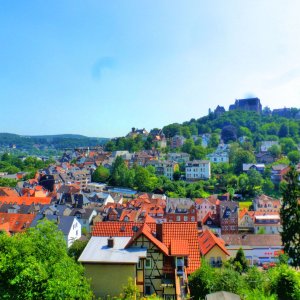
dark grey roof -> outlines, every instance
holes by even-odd
[[[65,234],[63,235],[68,235],[75,218],[74,216],[62,216],[50,215],[46,215],[38,214],[34,219],[30,226],[30,227],[34,227],[37,225],[38,221],[44,218],[46,218],[51,221],[53,221],[58,225],[58,229],[62,231]]]

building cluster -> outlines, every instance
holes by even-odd
[[[229,107],[229,111],[239,110],[244,111],[251,111],[255,112],[259,114],[270,115],[289,118],[294,117],[297,119],[300,119],[300,112],[295,112],[293,108],[285,108],[287,107],[271,110],[270,108],[266,107],[262,110],[262,105],[260,99],[256,97],[252,98],[240,99],[235,99],[235,103],[230,105]],[[224,107],[218,105],[214,111],[214,115],[218,117],[225,113],[226,111]]]
[[[186,198],[172,198],[158,194],[138,193],[128,189],[109,188],[104,184],[91,183],[85,184],[57,182],[54,177],[50,184],[42,186],[37,178],[24,183],[24,187],[18,189],[0,188],[0,229],[12,235],[37,225],[39,221],[46,218],[56,223],[65,236],[66,242],[69,248],[75,240],[84,238],[89,234],[93,235],[79,259],[85,267],[87,275],[91,278],[94,291],[97,296],[112,295],[120,293],[116,287],[108,278],[117,278],[120,287],[127,282],[127,277],[132,277],[142,295],[147,295],[155,293],[168,299],[183,299],[188,293],[188,275],[200,267],[200,256],[205,257],[213,267],[220,267],[229,257],[234,257],[238,249],[242,247],[250,264],[260,264],[274,261],[282,251],[281,241],[279,232],[281,228],[279,212],[281,205],[280,200],[263,195],[256,197],[253,201],[253,211],[239,208],[239,203],[230,200],[229,194],[211,196],[207,198],[190,199]],[[46,174],[41,177],[44,184]],[[67,163],[60,163],[60,168]],[[46,190],[47,185],[52,190]]]

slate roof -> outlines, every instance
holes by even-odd
[[[117,263],[137,264],[140,258],[146,258],[147,254],[147,249],[134,247],[130,248],[125,248],[131,238],[129,237],[114,237],[114,246],[111,248],[107,246],[108,241],[108,237],[97,237],[93,236],[88,243],[83,252],[79,258],[79,262],[93,262],[114,263],[119,264]]]
[[[75,218],[74,216],[63,216],[49,215],[45,215],[39,214],[38,216],[37,214],[32,222],[30,227],[34,227],[37,225],[38,221],[42,220],[43,218],[47,218],[48,220],[53,221],[57,224],[59,230],[60,230],[65,234],[63,235],[68,235],[70,231]]]

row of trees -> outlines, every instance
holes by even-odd
[[[30,156],[26,157],[23,161],[20,157],[10,154],[11,153],[5,153],[1,156],[0,161],[0,172],[6,172],[9,174],[13,174],[21,171],[28,172],[34,172],[39,169],[41,169],[47,167],[50,163],[54,163],[55,161],[51,159],[50,159],[46,161],[41,160],[35,157]]]

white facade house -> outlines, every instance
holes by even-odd
[[[278,215],[266,215],[255,216],[254,227],[254,233],[257,234],[262,230],[263,233],[268,234],[280,234],[281,230],[282,232],[282,227],[280,221],[280,216]]]
[[[61,229],[63,232],[65,236],[65,240],[66,238],[68,248],[73,244],[75,240],[79,239],[81,236],[81,225],[79,221],[78,221],[76,217],[74,217],[73,216],[73,221],[69,229],[69,231],[65,231]],[[71,218],[72,218],[72,217],[68,217]]]
[[[193,161],[187,162],[185,168],[186,176],[186,180],[190,181],[202,179],[210,179],[211,175],[211,168],[210,161],[204,160],[199,161],[195,160]]]
[[[87,184],[87,189],[91,192],[102,192],[107,185],[105,183],[101,183],[91,182]]]
[[[211,162],[218,163],[225,162],[223,163],[228,163],[229,161],[229,149],[230,149],[228,144],[220,144],[216,150],[216,151],[212,153],[207,155],[207,157]]]

